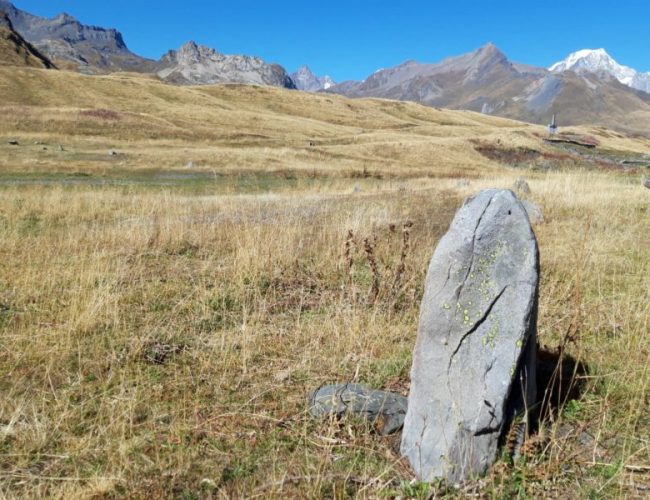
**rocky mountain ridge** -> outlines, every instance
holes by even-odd
[[[112,71],[150,71],[153,62],[130,52],[124,41],[122,34],[118,30],[85,25],[69,14],[63,13],[51,19],[36,16],[16,8],[12,3],[6,0],[0,0],[0,11],[5,11],[14,28],[19,34],[45,54],[53,61],[65,66],[87,73],[94,73]]]
[[[547,125],[553,114],[558,114],[559,125],[571,125],[587,123],[600,124],[623,130],[647,130],[638,117],[650,110],[650,94],[626,86],[608,73],[598,72],[551,71],[544,69],[511,62],[497,47],[490,43],[472,52],[447,59],[435,64],[407,61],[395,67],[379,70],[360,82],[344,82],[326,91],[352,97],[375,97],[415,101],[426,105],[456,109],[464,109]]]
[[[209,47],[197,44],[193,41],[189,41],[177,50],[171,50],[162,57],[157,68],[157,75],[165,80],[178,84],[205,84],[228,83],[240,83],[266,85],[295,89],[295,84],[282,66],[275,64],[268,64],[258,57],[242,55],[225,55]]]

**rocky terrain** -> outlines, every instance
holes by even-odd
[[[493,44],[488,44],[473,52],[444,60],[435,64],[407,61],[395,67],[377,71],[362,82],[344,82],[326,91],[353,97],[378,97],[413,101],[432,106],[471,110],[546,125],[553,114],[557,114],[561,125],[574,125],[582,123],[602,124],[620,130],[650,132],[647,119],[650,115],[650,94],[629,87],[608,73],[598,72],[551,71],[541,68],[514,63]]]
[[[296,88],[292,80],[283,67],[276,64],[269,64],[257,57],[242,55],[225,55],[211,48],[189,41],[177,50],[171,50],[161,58],[157,71],[158,76],[167,81],[178,84],[193,84],[240,83],[265,85],[288,88]]]
[[[300,90],[312,92],[328,89],[337,84],[332,78],[326,75],[321,77],[315,75],[307,65],[303,65],[295,72],[290,75],[297,88]]]
[[[57,64],[88,73],[115,71],[148,71],[152,69],[153,62],[130,52],[124,41],[121,33],[117,30],[81,24],[74,16],[62,13],[51,19],[43,18],[18,9],[8,0],[0,0],[0,10],[5,12],[18,33],[35,46],[50,59]]]
[[[13,25],[5,12],[0,11],[0,66],[25,66],[50,69],[55,67],[53,63],[13,29]]]

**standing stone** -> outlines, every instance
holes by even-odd
[[[485,473],[496,458],[500,438],[513,418],[521,414],[535,402],[536,325],[539,265],[538,247],[525,210],[514,194],[506,190],[487,190],[466,201],[456,215],[448,232],[441,240],[432,258],[428,272],[411,372],[411,388],[400,450],[407,457],[420,480],[429,481],[442,478],[449,484],[455,484]]]
[[[645,187],[650,189],[650,178],[646,179],[644,179],[643,184]]]
[[[513,185],[513,191],[519,195],[519,196],[532,194],[531,193],[530,187],[526,180],[522,177],[518,177],[515,181]]]

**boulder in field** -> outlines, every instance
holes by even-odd
[[[513,185],[513,191],[519,196],[527,195],[531,194],[531,190],[526,180],[522,177],[518,177],[515,181]]]

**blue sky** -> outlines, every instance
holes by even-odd
[[[393,66],[408,59],[429,62],[470,51],[490,41],[494,43],[513,61],[546,67],[578,49],[604,47],[618,62],[642,71],[650,71],[650,0],[619,0],[614,2],[601,0],[493,1],[436,0],[422,1],[385,1],[325,0],[321,1],[179,0],[14,0],[15,5],[34,14],[49,17],[64,11],[80,19],[83,23],[116,28],[122,32],[129,48],[140,55],[157,59],[165,52],[191,39],[229,54],[236,53],[257,55],[271,62],[280,63],[291,72],[305,62],[318,74],[329,74],[339,81],[364,78],[378,68]]]

